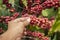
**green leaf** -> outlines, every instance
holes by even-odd
[[[48,16],[48,11],[47,10],[43,10],[42,13],[43,16]]]
[[[58,12],[56,18],[56,20],[54,24],[50,30],[49,33],[49,35],[55,32],[60,31],[60,8],[58,8]]]
[[[42,10],[42,15],[48,18],[51,18],[52,16],[56,16],[56,12],[58,11],[54,10],[54,8],[51,8],[49,9]]]
[[[57,23],[58,21],[59,25],[58,23],[57,27],[55,31],[60,31],[60,7],[58,9],[58,14],[56,20]]]
[[[21,6],[19,2],[21,0],[14,0],[15,2],[14,1],[14,6],[17,12],[21,12],[22,12],[23,8],[23,4],[21,8]],[[22,13],[20,13],[20,14],[21,14]]]
[[[57,37],[56,33],[53,39],[54,40],[56,40]]]
[[[3,30],[5,30],[5,32],[8,28],[8,27],[4,22],[2,25]]]
[[[30,25],[29,29],[32,31],[36,31],[36,29],[37,31],[36,26],[32,26]]]
[[[60,31],[57,31],[56,34],[57,36],[57,40],[60,40]]]
[[[11,16],[12,15],[9,11],[8,9],[1,8],[0,11],[0,16]]]
[[[2,29],[6,31],[8,28],[8,26],[4,23],[0,23],[0,29],[2,26]]]
[[[0,5],[2,5],[2,0],[0,0]]]
[[[9,0],[9,4],[10,2],[14,8],[14,1],[16,0]]]
[[[60,22],[59,22],[56,29],[55,28],[55,32],[60,31]]]
[[[0,23],[0,29],[2,27],[2,23]]]
[[[26,7],[27,5],[27,0],[22,0],[23,3]]]
[[[35,25],[33,26],[29,25],[28,24],[27,29],[33,31],[38,31],[42,33],[44,33],[44,30],[43,30],[39,27]]]
[[[36,25],[36,30],[42,33],[44,33],[44,30],[37,26]]]

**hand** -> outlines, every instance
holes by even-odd
[[[22,34],[25,27],[26,26],[29,24],[30,20],[30,18],[26,17],[22,17],[24,18],[18,18],[14,20],[9,22],[8,25],[8,30],[13,30],[17,33],[20,33],[17,35],[17,39],[19,39],[19,36],[22,36],[19,34]]]
[[[8,23],[8,29],[3,35],[2,33],[2,38],[0,39],[4,40],[20,40],[22,36],[23,31],[26,25],[27,26],[30,22],[30,18],[26,17],[22,17],[24,18],[18,18],[9,22]],[[8,35],[8,36],[7,37],[7,35]],[[7,39],[7,38],[8,38],[9,39]]]
[[[24,18],[18,18],[9,22],[8,25],[8,30],[16,30],[21,32],[24,28],[24,27],[28,25],[30,21],[30,18],[26,17],[22,17]]]

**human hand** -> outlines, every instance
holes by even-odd
[[[26,17],[21,17],[23,18],[18,18],[9,22],[8,23],[8,30],[3,34],[2,34],[0,39],[3,40],[20,40],[22,36],[23,31],[26,25],[27,26],[29,24],[30,20],[30,18]]]
[[[28,23],[29,25],[30,19],[31,18],[25,17],[21,18],[18,18],[9,22],[8,25],[8,30],[12,30],[10,31],[13,32],[17,34],[18,35],[15,35],[17,40],[20,39],[21,39],[21,37],[23,33],[23,31],[26,25],[27,27]]]
[[[21,17],[23,18],[18,18],[9,22],[8,23],[8,30],[14,30],[17,31],[15,30],[22,32],[24,30],[25,26],[27,26],[29,24],[30,20],[30,18],[26,17]]]

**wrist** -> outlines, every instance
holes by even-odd
[[[20,39],[21,39],[23,35],[23,31],[20,31],[16,29],[17,30],[11,29],[12,30],[7,30],[8,33],[9,31],[12,36],[12,38],[17,39],[15,38],[20,37]]]
[[[8,30],[0,36],[1,40],[14,40],[19,36],[21,40],[22,34],[23,33],[18,33],[13,30]]]

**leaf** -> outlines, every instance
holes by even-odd
[[[56,30],[55,28],[55,32],[60,31],[60,21],[59,24],[58,23]]]
[[[49,33],[49,35],[55,32],[60,31],[60,8],[58,8],[58,12],[56,18],[56,20],[54,24],[50,30]]]
[[[48,16],[48,11],[47,10],[43,10],[42,13],[43,16]]]
[[[12,15],[9,11],[9,10],[2,8],[0,10],[0,16],[11,16]]]
[[[5,32],[8,28],[8,27],[4,22],[2,25],[3,30],[5,30]]]
[[[10,2],[14,8],[14,1],[16,0],[9,0],[9,4]]]
[[[30,25],[29,29],[32,31],[36,31],[36,29],[37,31],[36,26],[32,26]]]
[[[2,29],[6,31],[8,28],[8,26],[4,23],[0,23],[0,29],[2,26]]]
[[[22,12],[23,8],[23,5],[22,8],[19,2],[21,0],[14,0],[15,2],[14,1],[14,6],[17,12],[21,12]],[[20,13],[20,14],[21,14],[22,13]]]
[[[42,15],[47,17],[48,18],[52,18],[50,17],[55,16],[57,11],[54,10],[54,8],[52,8],[48,9],[42,10]]]
[[[55,31],[60,31],[60,6],[58,9],[58,13],[56,21],[59,23]]]
[[[56,34],[57,36],[57,40],[60,40],[60,31],[57,31]]]
[[[56,33],[53,39],[54,40],[56,40],[57,37]]]
[[[35,25],[34,27],[30,25],[29,25],[26,27],[28,30],[35,31],[36,29]]]
[[[0,5],[2,5],[2,0],[0,0]]]
[[[27,5],[27,0],[22,0],[23,3],[26,7]]]
[[[44,30],[37,26],[36,25],[36,29],[35,30],[40,32],[43,33],[44,33]]]
[[[2,23],[0,23],[0,29],[2,27]]]

